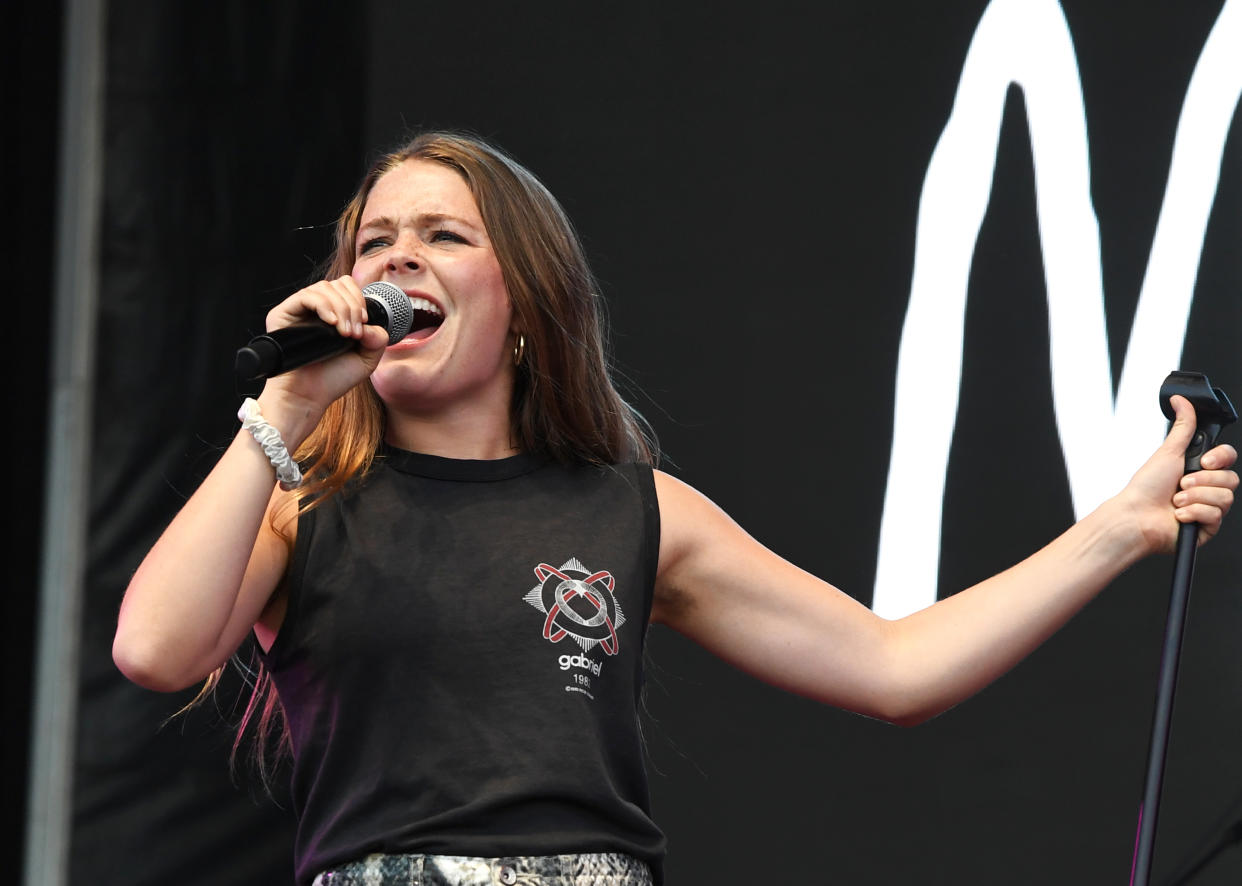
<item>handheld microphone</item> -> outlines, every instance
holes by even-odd
[[[246,346],[238,350],[235,359],[235,374],[239,382],[260,380],[279,375],[305,365],[334,356],[356,345],[356,340],[340,335],[334,327],[322,322],[314,322],[281,328],[253,338]],[[389,333],[389,344],[395,344],[408,334],[412,325],[413,311],[410,300],[400,288],[391,283],[379,281],[367,285],[362,291],[367,303],[368,324],[383,327]]]

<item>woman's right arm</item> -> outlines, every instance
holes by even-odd
[[[183,507],[137,569],[124,595],[112,654],[117,667],[134,683],[159,691],[178,691],[203,679],[232,655],[267,608],[288,564],[288,545],[271,527],[270,515],[291,497],[276,486],[274,468],[257,442],[244,430],[240,430],[218,463]],[[347,277],[316,284],[290,297],[268,315],[268,330],[315,317],[336,325],[341,334],[360,340],[360,348],[268,381],[259,402],[264,419],[276,428],[291,452],[312,432],[327,405],[370,374],[382,354],[388,338],[380,327],[365,326],[365,304],[356,283]]]
[[[247,431],[239,431],[224,455],[150,550],[131,580],[122,603],[113,648],[113,660],[125,676],[142,687],[162,691],[175,691],[197,683],[227,659],[238,647],[266,607],[287,566],[288,548],[272,529],[266,514],[288,496],[275,485],[274,470],[264,453]],[[287,427],[273,417],[267,418],[277,427]]]

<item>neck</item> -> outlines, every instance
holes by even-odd
[[[447,409],[431,413],[399,411],[389,408],[385,438],[388,443],[399,448],[431,455],[460,459],[491,460],[508,457],[519,451],[512,436],[510,419],[507,411],[503,412]]]

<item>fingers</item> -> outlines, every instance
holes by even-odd
[[[1236,490],[1239,485],[1239,479],[1237,473],[1232,470],[1202,470],[1183,476],[1179,485],[1182,490],[1191,491],[1206,488],[1222,487],[1228,490]]]
[[[360,345],[364,350],[383,349],[387,347],[389,343],[389,333],[381,326],[368,324],[363,326],[360,338]]]
[[[1173,503],[1176,508],[1200,503],[1222,508],[1226,513],[1232,503],[1234,493],[1239,487],[1238,473],[1231,469],[1237,458],[1236,449],[1226,444],[1214,448],[1202,456],[1201,461],[1204,469],[1184,475],[1179,482],[1180,491],[1173,496]]]
[[[1182,523],[1196,523],[1200,524],[1199,541],[1203,542],[1215,535],[1219,530],[1221,523],[1232,507],[1236,490],[1239,486],[1239,476],[1232,470],[1228,469],[1236,459],[1236,452],[1231,445],[1217,447],[1204,455],[1202,461],[1206,464],[1223,465],[1217,469],[1200,471],[1184,476],[1180,483],[1181,489],[1172,497],[1175,518]]]
[[[1199,503],[1215,506],[1226,512],[1231,507],[1235,492],[1239,485],[1239,476],[1232,470],[1206,470],[1183,476],[1181,483],[1181,490],[1173,496],[1173,505],[1178,508]]]
[[[334,326],[340,335],[361,340],[367,319],[366,303],[358,284],[350,277],[346,276],[333,280],[324,280],[303,289],[286,299],[269,313],[267,319],[267,329],[271,330],[316,317],[322,321]]]
[[[360,290],[355,281],[347,276],[336,280],[324,281],[311,288],[319,290],[314,294],[322,301],[316,308],[321,319],[328,323],[335,325],[339,334],[346,337],[361,338],[363,327],[367,320],[365,301]]]
[[[1179,493],[1174,499],[1175,507],[1173,513],[1177,521],[1182,524],[1194,523],[1199,525],[1198,539],[1200,544],[1216,535],[1232,503],[1232,491],[1216,489],[1209,495],[1201,495],[1195,499],[1183,498],[1184,493]]]
[[[1173,395],[1169,400],[1175,414],[1175,419],[1166,438],[1164,446],[1168,449],[1182,455],[1188,447],[1196,427],[1196,415],[1193,406],[1186,398],[1179,395]]]
[[[1203,454],[1200,460],[1201,470],[1184,475],[1185,454],[1196,429],[1196,417],[1193,407],[1185,397],[1173,396],[1170,401],[1175,420],[1159,450],[1139,469],[1125,491],[1131,502],[1146,513],[1150,530],[1143,530],[1152,551],[1169,551],[1177,534],[1170,535],[1170,513],[1180,524],[1199,523],[1198,537],[1200,544],[1215,535],[1232,506],[1239,479],[1233,468],[1238,458],[1238,452],[1230,445],[1219,445]]]
[[[1172,502],[1175,508],[1180,510],[1193,508],[1199,505],[1218,509],[1223,513],[1228,511],[1232,505],[1234,494],[1233,489],[1223,486],[1203,486],[1180,491],[1174,495]]]
[[[1200,460],[1201,466],[1205,469],[1228,469],[1237,462],[1238,453],[1232,445],[1223,444],[1215,447],[1203,455]]]
[[[264,409],[278,409],[278,401],[289,401],[318,415],[330,404],[375,370],[387,344],[387,335],[380,327],[367,325],[366,301],[356,281],[349,277],[317,282],[291,295],[270,311],[267,317],[267,330],[318,321],[328,324],[342,337],[357,342],[357,347],[347,346],[343,352],[326,360],[312,362],[271,378],[264,388]]]

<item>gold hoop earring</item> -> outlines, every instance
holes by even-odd
[[[526,344],[524,334],[518,333],[517,340],[513,350],[513,361],[515,366],[520,366],[523,358]]]

